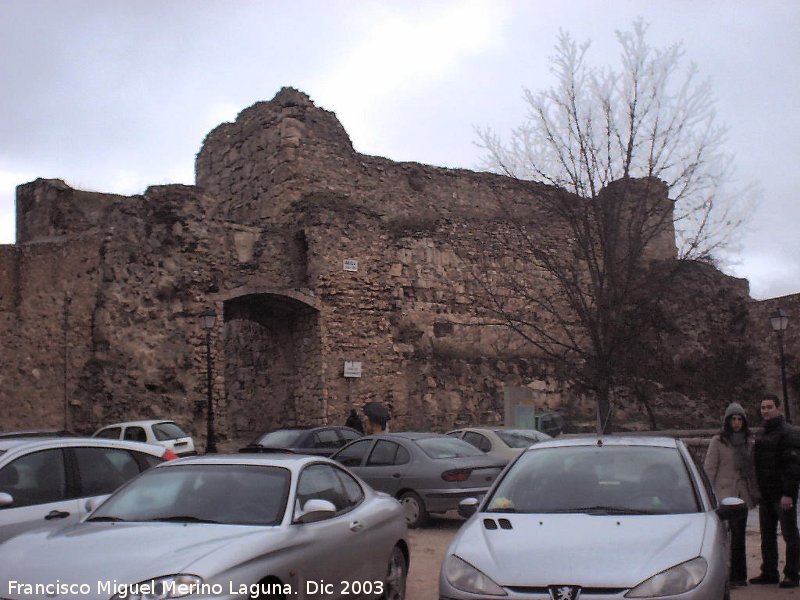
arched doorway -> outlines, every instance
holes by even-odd
[[[227,423],[230,438],[241,441],[247,441],[267,429],[288,425],[320,423],[326,418],[322,386],[321,341],[319,311],[313,300],[292,292],[243,291],[239,294],[224,301],[225,339],[224,343]]]

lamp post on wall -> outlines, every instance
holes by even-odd
[[[63,381],[63,404],[64,413],[63,417],[64,423],[63,428],[68,431],[71,429],[71,422],[69,408],[69,393],[68,389],[69,375],[69,310],[72,298],[70,292],[65,292],[64,296],[63,313],[63,352],[64,356]]]
[[[206,411],[207,419],[206,446],[205,450],[206,454],[216,452],[215,420],[212,389],[213,387],[211,347],[211,333],[215,324],[217,313],[212,309],[208,309],[201,314],[203,322],[203,327],[206,333],[206,355],[207,377],[207,404]]]
[[[780,361],[783,400],[785,411],[786,421],[791,423],[791,415],[787,390],[787,385],[785,365],[784,340],[783,342],[784,332],[788,325],[788,316],[783,309],[779,308],[771,314],[769,318],[772,329],[776,333],[778,341]]]

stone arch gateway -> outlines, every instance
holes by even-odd
[[[238,439],[249,439],[273,427],[298,424],[321,423],[326,420],[327,404],[318,391],[322,389],[320,312],[310,298],[300,299],[302,295],[267,291],[244,291],[239,294],[228,294],[223,303],[224,325],[224,393],[228,435]]]

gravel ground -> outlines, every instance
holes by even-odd
[[[411,557],[411,567],[409,572],[406,599],[411,600],[438,600],[438,579],[439,569],[450,541],[463,522],[456,514],[449,514],[439,518],[433,517],[426,528],[410,531]],[[800,600],[800,588],[783,590],[775,586],[749,586],[731,591],[731,600],[765,600],[794,598]],[[757,511],[752,511],[748,523],[747,541],[748,547],[748,568],[751,577],[758,574],[760,564],[759,535],[757,524]],[[783,556],[782,541],[780,541],[781,561]]]

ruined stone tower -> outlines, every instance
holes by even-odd
[[[50,425],[90,431],[109,421],[170,416],[203,437],[206,394],[206,340],[199,314],[213,308],[218,316],[211,338],[214,399],[222,438],[243,440],[276,425],[343,422],[348,408],[379,400],[392,409],[395,428],[443,429],[462,422],[503,422],[503,387],[528,386],[541,403],[579,419],[592,417],[592,402],[569,392],[568,382],[554,381],[532,353],[510,343],[506,332],[476,322],[472,302],[475,284],[449,240],[469,240],[476,250],[490,246],[514,268],[527,268],[516,248],[497,248],[497,236],[485,235],[509,227],[497,205],[510,207],[541,227],[544,243],[560,244],[559,229],[551,226],[546,199],[553,188],[485,173],[445,169],[358,154],[334,114],[316,107],[305,94],[285,87],[272,101],[256,103],[209,133],[196,159],[196,185],[151,186],[141,195],[130,197],[74,190],[59,180],[37,180],[17,188],[17,244],[0,248],[0,331],[2,338],[0,385],[5,429]],[[671,259],[676,249],[672,224],[648,248],[654,259]],[[748,307],[747,284],[719,275],[718,280],[740,306]],[[344,377],[344,363],[360,364],[360,377]],[[665,189],[657,185],[654,200],[671,210]]]

